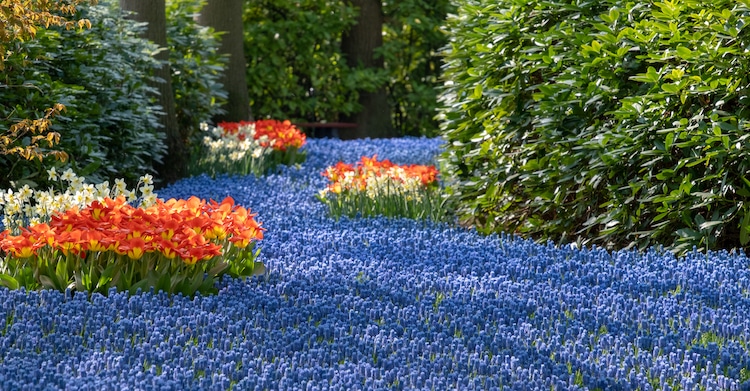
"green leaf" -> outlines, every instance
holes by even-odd
[[[20,285],[18,281],[14,278],[9,275],[5,274],[0,274],[0,284],[12,290],[20,289]]]
[[[746,209],[740,224],[740,242],[742,246],[747,245],[750,240],[750,213]]]
[[[482,97],[483,88],[481,84],[477,84],[474,88],[472,98],[474,99],[478,99]]]
[[[678,84],[674,83],[666,83],[661,85],[661,89],[666,92],[673,94],[678,94],[680,91],[680,87]]]
[[[264,263],[256,260],[253,271],[253,275],[259,276],[265,274],[267,269],[266,268]]]
[[[60,291],[60,284],[58,284],[54,279],[53,281],[54,276],[40,275],[39,280],[42,286],[49,289],[52,289]]]
[[[643,73],[630,77],[631,80],[648,83],[658,83],[660,79],[660,76],[655,69],[655,68],[651,66],[647,68],[647,71],[644,75]]]
[[[693,51],[683,46],[678,46],[676,49],[677,53],[681,58],[685,59],[689,59],[693,57]]]
[[[683,238],[696,240],[700,238],[702,236],[699,232],[689,228],[681,228],[683,229],[679,229],[675,232],[679,237]]]
[[[719,220],[717,221],[707,221],[700,224],[699,228],[700,230],[704,230],[718,225],[723,225],[724,223],[724,221]]]

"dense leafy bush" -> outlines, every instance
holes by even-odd
[[[355,23],[358,10],[347,2],[335,0],[315,0],[297,1],[286,0],[282,1],[246,1],[244,16],[249,89],[253,113],[260,118],[288,118],[307,121],[336,121],[340,116],[353,113],[361,109],[357,101],[358,92],[369,91],[385,86],[392,107],[394,128],[402,135],[434,135],[438,127],[434,119],[437,107],[436,90],[441,62],[437,51],[447,42],[446,35],[440,29],[447,13],[453,8],[449,1],[443,0],[428,4],[421,0],[410,0],[382,3],[385,16],[384,43],[376,55],[383,56],[385,70],[350,68],[342,56],[340,46],[341,34]]]
[[[383,1],[383,11],[385,15],[384,44],[378,54],[383,56],[387,75],[386,87],[389,101],[392,107],[394,128],[402,135],[420,135],[435,136],[438,132],[438,124],[435,118],[438,106],[437,97],[442,60],[438,51],[447,44],[447,34],[441,30],[447,14],[456,9],[449,0],[427,1],[422,0]]]
[[[37,2],[26,0],[25,1],[3,2],[0,8],[0,54],[0,71],[5,71],[5,62],[9,57],[14,58],[10,63],[18,68],[28,65],[32,58],[17,55],[17,42],[35,38],[39,26],[61,26],[69,29],[90,27],[90,21],[84,19],[68,21],[67,17],[76,13],[76,7],[84,0],[73,0],[65,2]],[[47,109],[43,117],[22,119],[15,123],[5,123],[10,126],[0,127],[0,154],[3,158],[0,166],[9,166],[7,156],[19,157],[27,161],[43,159],[50,156],[60,161],[67,161],[68,155],[63,151],[52,149],[61,136],[49,128],[52,118],[65,108],[62,104],[57,103]],[[4,178],[0,180],[0,185],[11,182],[14,164]],[[0,80],[0,88],[23,88],[28,86],[2,84],[3,80]],[[90,1],[95,4],[96,0]]]
[[[166,4],[167,8],[167,41],[170,52],[170,65],[172,73],[172,87],[175,95],[176,115],[182,137],[192,152],[200,148],[200,123],[209,122],[215,115],[222,113],[221,105],[227,100],[227,94],[220,81],[221,70],[228,60],[217,52],[219,35],[210,28],[199,25],[194,18],[205,3],[205,0],[168,0]]]
[[[483,231],[504,230],[526,234],[536,238],[553,238],[607,246],[645,246],[662,243],[679,252],[697,246],[703,249],[746,246],[750,237],[750,197],[747,102],[750,64],[745,50],[750,40],[744,28],[750,17],[747,4],[716,0],[622,4],[616,1],[579,2],[463,1],[458,14],[449,20],[452,35],[445,76],[443,126],[450,146],[443,159],[453,181],[450,199],[464,220]]]
[[[58,101],[66,106],[65,113],[54,119],[52,128],[62,136],[58,147],[70,154],[72,167],[95,182],[120,176],[135,182],[141,173],[153,172],[153,163],[163,157],[164,150],[150,89],[146,84],[156,63],[151,54],[157,47],[139,38],[139,33],[145,26],[120,18],[118,8],[103,3],[99,6],[80,8],[80,17],[89,18],[92,28],[80,31],[51,28],[39,31],[35,40],[16,43],[17,47],[12,56],[13,66],[7,67],[4,75],[8,83],[18,88],[0,88],[0,98],[3,102],[0,115],[3,123],[12,122],[19,118],[38,118],[43,109]],[[42,182],[46,179],[45,167],[37,162],[31,164],[5,159],[0,163],[8,167],[9,177]],[[35,59],[31,64],[22,63],[24,57]]]
[[[340,0],[306,0],[302,1],[284,0],[266,0],[262,1],[245,1],[244,13],[245,51],[247,62],[247,76],[251,107],[256,118],[290,119],[310,121],[337,120],[339,114],[348,114],[358,110],[356,88],[369,76],[351,71],[341,56],[340,45],[341,34],[355,21],[355,10]]]

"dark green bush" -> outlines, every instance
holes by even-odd
[[[438,126],[434,118],[437,108],[437,88],[441,64],[439,49],[447,43],[446,34],[440,30],[447,13],[454,9],[449,0],[430,2],[419,0],[407,0],[396,2],[383,2],[384,21],[384,44],[376,54],[384,58],[385,70],[349,68],[340,50],[341,34],[356,22],[358,10],[344,0],[268,0],[246,2],[244,17],[249,90],[252,109],[255,117],[312,121],[335,121],[342,115],[354,113],[361,109],[358,103],[358,93],[385,87],[392,107],[394,128],[402,135],[436,135]]]
[[[218,34],[211,29],[198,24],[194,18],[206,2],[205,0],[167,0],[167,40],[170,51],[170,65],[172,73],[172,86],[175,97],[177,119],[183,139],[191,151],[200,148],[200,136],[199,127],[202,122],[209,122],[214,116],[223,112],[221,107],[228,97],[220,81],[222,70],[228,59],[218,54]]]
[[[384,28],[384,43],[379,53],[384,59],[388,79],[385,84],[393,114],[393,125],[399,134],[417,136],[421,135],[434,136],[438,134],[438,124],[435,118],[438,106],[437,97],[442,61],[439,51],[447,44],[447,34],[441,30],[447,14],[456,10],[449,0],[426,1],[422,0],[403,0],[392,2],[383,2],[383,8],[386,22]]]
[[[750,240],[750,194],[747,109],[750,63],[746,50],[750,37],[745,29],[750,16],[747,4],[716,0],[672,2],[562,1],[463,1],[457,15],[449,19],[451,43],[447,53],[442,117],[448,148],[442,161],[451,185],[448,198],[463,221],[484,232],[509,231],[538,238],[614,247],[644,247],[661,244],[679,253],[696,246],[702,249],[745,247]]]
[[[61,134],[59,147],[70,155],[72,168],[94,182],[119,177],[136,181],[140,175],[153,172],[153,164],[161,158],[165,151],[150,89],[146,84],[156,63],[150,53],[156,50],[155,46],[139,38],[139,33],[145,26],[120,18],[118,8],[103,3],[99,6],[81,7],[79,16],[91,20],[92,28],[78,31],[53,28],[39,31],[37,38],[19,45],[13,56],[15,64],[21,64],[23,57],[35,59],[24,66],[8,69],[5,75],[12,84],[25,87],[0,89],[0,101],[4,102],[0,116],[3,126],[20,118],[37,118],[40,111],[56,102],[64,104],[67,111],[53,120],[53,129]],[[46,181],[46,166],[37,162],[18,162],[8,157],[0,162],[11,180],[25,179],[40,184]]]
[[[246,1],[244,11],[245,53],[247,60],[247,76],[251,107],[256,118],[288,119],[305,121],[336,120],[340,114],[348,114],[359,110],[356,91],[359,84],[372,75],[362,72],[354,72],[347,67],[346,62],[341,56],[340,45],[341,34],[355,21],[356,10],[339,0],[265,0],[261,1]]]
[[[1,115],[3,126],[23,118],[37,118],[44,113],[44,109],[58,102],[66,105],[66,111],[53,119],[53,129],[61,134],[60,148],[70,155],[72,168],[92,181],[110,180],[121,177],[134,183],[141,175],[154,172],[153,166],[166,153],[157,116],[159,109],[147,83],[158,64],[151,54],[157,50],[156,46],[139,37],[145,25],[121,18],[118,2],[100,2],[100,6],[80,8],[80,17],[91,19],[92,29],[78,31],[59,29],[40,30],[36,40],[18,44],[4,75],[11,88],[0,89]],[[225,61],[216,51],[216,33],[197,24],[192,18],[203,3],[198,0],[168,0],[168,40],[178,122],[184,139],[188,144],[195,144],[200,123],[211,119],[226,96],[219,81],[219,73]],[[42,185],[46,180],[46,170],[52,162],[26,162],[16,157],[0,156],[0,168],[9,174],[0,181],[0,188],[9,187],[10,181]]]

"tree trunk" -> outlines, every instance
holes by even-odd
[[[155,71],[155,76],[160,80],[152,85],[158,92],[158,102],[162,107],[163,113],[160,117],[160,121],[166,136],[167,153],[162,163],[157,165],[157,171],[164,184],[170,183],[185,176],[187,171],[187,151],[184,142],[181,137],[175,113],[175,103],[171,80],[171,72],[169,64],[169,52],[167,48],[165,0],[121,0],[120,4],[122,11],[130,11],[134,13],[124,16],[148,24],[144,37],[163,48],[155,57],[162,62],[162,66]]]
[[[226,113],[213,120],[218,121],[225,121],[234,122],[253,119],[249,101],[249,97],[246,78],[246,61],[244,53],[244,31],[242,18],[243,10],[243,0],[209,0],[202,10],[196,20],[202,25],[211,27],[218,32],[223,32],[219,52],[229,56],[229,63],[223,74],[222,81],[228,93],[228,100],[224,108]]]
[[[383,44],[382,32],[384,20],[381,0],[350,0],[350,2],[360,10],[356,25],[342,36],[342,52],[346,57],[348,66],[354,68],[361,66],[368,68],[383,68],[383,59],[375,57],[374,50]],[[391,109],[388,103],[385,85],[373,92],[360,91],[359,103],[363,106],[361,111],[345,118],[346,122],[354,122],[359,125],[354,132],[348,134],[346,138],[362,138],[367,137],[376,138],[391,137],[395,136],[391,115]]]

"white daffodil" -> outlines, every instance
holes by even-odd
[[[56,181],[58,178],[58,174],[55,167],[50,168],[52,169],[47,170],[49,180],[52,181]]]

